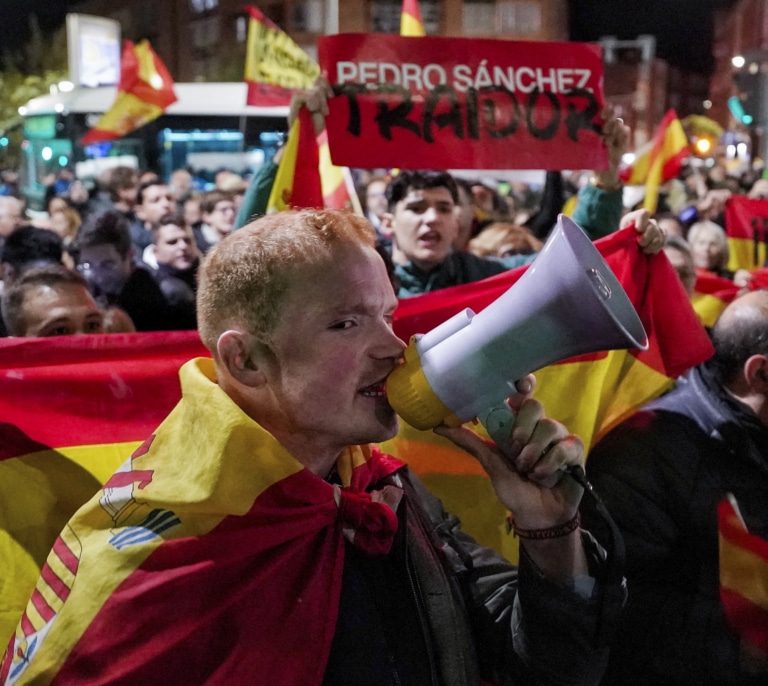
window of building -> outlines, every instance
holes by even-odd
[[[195,13],[201,13],[217,8],[219,4],[218,0],[190,0],[190,6],[191,10]]]
[[[402,0],[370,0],[371,30],[374,32],[399,34],[402,6]],[[440,26],[442,13],[441,0],[420,0],[419,7],[426,35],[435,35],[440,33]]]
[[[541,7],[539,2],[527,1],[497,0],[465,0],[463,8],[463,30],[466,35],[501,34],[511,34],[521,37],[536,35],[541,31],[542,24]]]
[[[300,32],[322,33],[324,25],[324,5],[323,0],[303,0],[298,2],[293,3],[291,24],[292,30]]]
[[[220,35],[220,28],[219,19],[216,15],[211,17],[203,18],[190,23],[191,45],[197,49],[203,49],[215,47],[219,43]]]

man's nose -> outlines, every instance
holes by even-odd
[[[433,206],[429,206],[423,214],[423,219],[424,223],[432,223],[436,221],[438,217],[437,211]]]

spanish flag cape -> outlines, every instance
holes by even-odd
[[[167,418],[66,526],[54,545],[0,668],[0,682],[11,684],[180,683],[230,684],[249,683],[307,686],[322,681],[336,621],[346,537],[371,554],[387,552],[398,523],[393,511],[364,492],[366,487],[399,469],[403,464],[368,446],[351,447],[340,457],[337,468],[343,487],[334,486],[306,470],[266,431],[246,416],[216,384],[212,360],[200,358],[186,363],[180,371],[183,398]]]

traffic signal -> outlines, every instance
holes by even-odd
[[[766,87],[766,73],[759,71],[752,73],[748,70],[737,72],[733,77],[739,94],[728,99],[728,105],[735,118],[743,124],[748,125],[752,124],[761,125],[768,121],[768,112],[765,101],[768,94]]]

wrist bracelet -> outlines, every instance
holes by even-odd
[[[573,518],[565,523],[554,527],[542,529],[524,529],[516,526],[513,515],[507,516],[507,533],[513,533],[514,536],[522,539],[541,540],[563,537],[569,534],[580,527],[580,514],[578,510]]]

